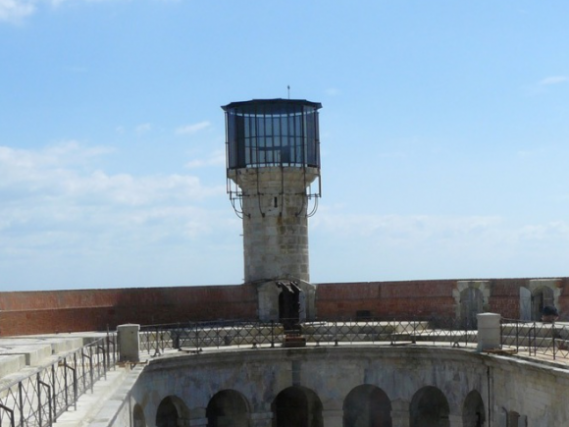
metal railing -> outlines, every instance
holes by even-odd
[[[93,392],[94,383],[102,377],[106,378],[107,371],[114,368],[118,360],[116,335],[108,334],[107,336],[94,341],[82,347],[57,358],[47,365],[37,368],[29,368],[24,375],[20,372],[17,379],[10,375],[0,381],[0,427],[37,427],[52,426],[61,414],[73,406],[76,408],[78,398],[89,390]]]
[[[565,324],[550,322],[524,321],[503,318],[501,326],[501,339],[502,349],[510,349],[519,354],[527,353],[530,356],[551,358],[554,360],[569,358],[569,325]]]
[[[445,321],[443,325],[435,319],[425,320],[414,319],[409,321],[393,320],[389,321],[369,320],[332,320],[300,323],[296,329],[285,331],[284,322],[234,321],[198,322],[141,326],[141,349],[153,357],[173,349],[199,352],[204,348],[219,348],[232,346],[241,347],[273,347],[285,343],[290,336],[297,336],[314,345],[338,345],[342,343],[364,342],[396,345],[421,343],[442,346],[458,347],[476,343],[477,331],[461,326],[460,322]]]

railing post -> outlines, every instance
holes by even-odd
[[[159,332],[159,328],[157,325],[155,328],[155,352],[153,356],[154,357],[158,356],[161,354],[160,350],[160,346],[161,342]]]
[[[271,325],[271,348],[273,348],[275,347],[274,336],[274,320],[272,320],[270,321]]]
[[[100,350],[102,353],[103,374],[105,381],[107,378],[107,373],[106,356],[105,345],[105,341],[103,338],[102,343],[102,345],[98,346],[98,351]],[[98,366],[100,366],[101,358],[102,357],[98,357]]]
[[[106,364],[109,370],[111,365],[110,362],[110,346],[109,329],[109,325],[107,324],[106,343],[107,351],[106,358],[107,356]]]
[[[82,376],[83,388],[83,392],[86,392],[86,367],[85,360],[86,356],[84,351],[82,349],[81,354],[81,359],[82,373],[81,378]]]
[[[537,356],[537,324],[538,323],[534,322],[533,330],[534,338],[533,336],[534,352],[534,356]]]
[[[90,375],[90,379],[91,393],[95,392],[94,391],[94,377],[93,370],[92,351],[92,346],[89,346],[89,357]]]
[[[57,397],[56,390],[56,377],[55,364],[56,363],[52,364],[52,391],[53,411],[53,417],[55,423],[57,420],[57,400],[56,395]]]
[[[516,321],[516,353],[519,353],[519,321]]]
[[[42,423],[41,398],[40,376],[38,372],[36,375],[37,399],[38,399],[38,418],[39,424],[38,422],[39,427],[42,427]]]
[[[19,397],[20,420],[20,427],[24,427],[24,417],[23,398],[23,388],[22,381],[19,381],[18,385]]]
[[[40,375],[38,372],[37,376],[38,382],[38,395],[39,415],[40,427],[41,427],[42,423],[42,416],[41,393],[41,386],[47,388],[48,406],[49,425],[51,426],[53,424],[52,411],[51,388],[51,386],[40,379]]]
[[[553,352],[553,359],[556,360],[556,334],[555,321],[553,321],[552,324],[552,334]]]
[[[413,328],[412,343],[415,344],[416,344],[416,316],[413,316]]]
[[[78,390],[77,366],[77,355],[78,354],[74,353],[74,361],[73,376],[73,380],[74,400],[74,404],[75,410],[77,410]]]

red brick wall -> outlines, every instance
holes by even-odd
[[[257,315],[257,299],[255,287],[247,285],[225,286],[83,290],[23,292],[0,292],[0,332],[1,336],[84,331],[114,329],[118,324],[135,323],[144,325],[181,322],[194,320],[241,319],[255,319]],[[355,318],[358,311],[369,311],[371,316],[381,319],[407,319],[454,318],[456,314],[456,303],[453,293],[457,286],[457,280],[429,280],[427,281],[343,283],[318,284],[316,294],[316,312],[319,319],[346,318]],[[508,318],[519,318],[519,287],[528,285],[530,279],[494,279],[489,281],[491,290],[489,310]],[[569,278],[562,278],[557,282],[562,291],[559,304],[562,320],[569,320]]]
[[[139,323],[145,325],[163,323],[174,323],[195,320],[240,319],[256,319],[256,292],[252,286],[232,286],[189,287],[179,288],[144,288],[101,290],[28,292],[12,292],[0,293],[0,335],[23,335],[44,333],[104,330],[108,327],[113,328],[120,324],[129,323]]]
[[[456,281],[451,280],[431,281],[381,282],[330,284],[322,284],[318,285],[316,297],[316,310],[318,318],[332,318],[336,317],[355,318],[357,311],[366,310],[375,318],[384,319],[408,319],[414,317],[422,318],[455,316],[455,302],[452,295],[452,291],[456,286]]]

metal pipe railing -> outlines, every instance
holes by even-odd
[[[7,382],[0,387],[0,425],[9,425],[13,427],[24,427],[28,426],[49,427],[56,423],[59,416],[73,406],[77,407],[77,400],[86,390],[86,380],[88,375],[91,391],[94,382],[106,374],[108,370],[114,368],[117,358],[115,354],[116,346],[116,336],[112,333],[107,336],[57,358],[48,364],[32,370],[25,376]],[[90,364],[86,368],[84,356],[88,352],[90,356]],[[83,365],[83,375],[78,375],[78,364]],[[80,389],[80,381],[85,385]],[[108,344],[112,344],[112,352]]]

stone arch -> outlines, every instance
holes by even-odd
[[[249,403],[243,395],[236,390],[223,390],[215,394],[210,400],[206,409],[206,415],[208,422],[208,427],[246,427],[249,425],[250,413]]]
[[[183,423],[183,420],[188,419],[188,411],[182,400],[175,396],[168,396],[161,401],[157,409],[156,420],[156,427],[177,427]]]
[[[481,280],[473,281],[458,281],[457,286],[453,291],[453,296],[455,300],[456,314],[456,318],[462,328],[476,329],[477,325],[477,319],[476,314],[488,311],[488,304],[490,297],[491,289],[489,281]]]
[[[474,287],[469,287],[460,292],[460,324],[461,328],[469,330],[477,328],[477,314],[484,312],[484,298],[481,290]]]
[[[462,427],[481,427],[485,426],[485,420],[486,420],[484,403],[481,396],[479,392],[473,389],[466,397],[463,405],[463,409],[462,418],[463,422]]]
[[[559,279],[530,279],[528,287],[531,293],[531,301],[532,299],[531,312],[532,320],[537,321],[541,320],[541,314],[544,306],[552,306],[559,309],[559,298],[561,294],[560,281]]]
[[[283,390],[277,395],[272,404],[273,420],[273,427],[323,427],[322,404],[319,398],[315,392],[307,388],[299,386],[292,386]]]
[[[410,406],[410,427],[450,427],[449,415],[450,411],[448,401],[446,397],[439,388],[431,386],[426,386],[417,391],[413,397]]]
[[[135,404],[133,410],[133,427],[146,427],[146,423],[145,419],[144,412],[141,405],[139,404]]]
[[[351,390],[345,398],[343,406],[343,427],[392,427],[391,410],[391,401],[385,392],[381,389],[372,385],[360,385]]]

